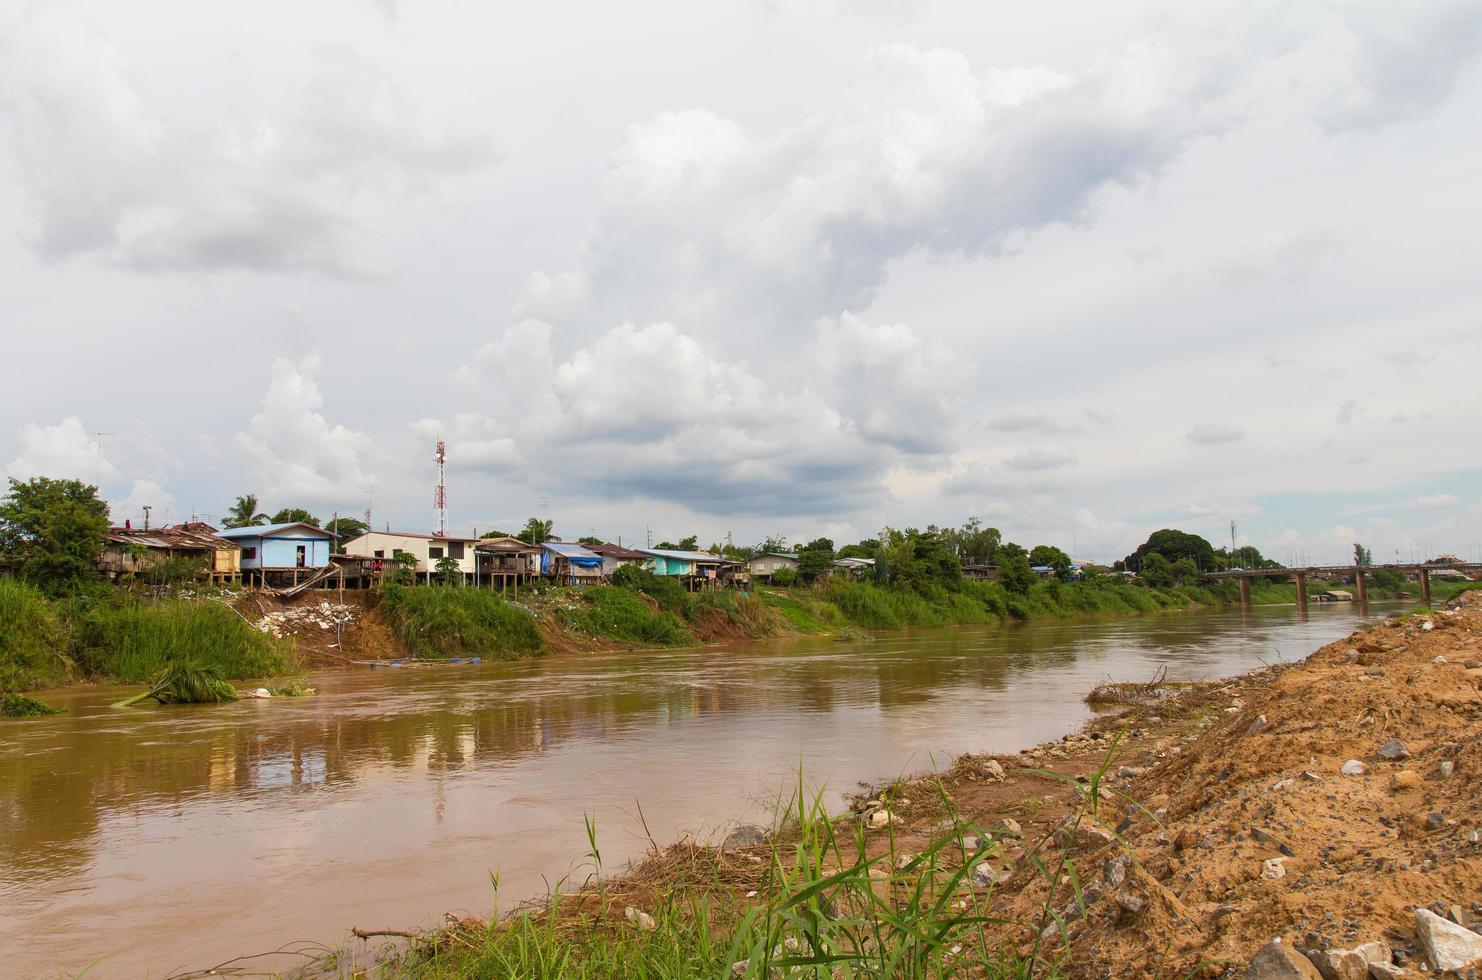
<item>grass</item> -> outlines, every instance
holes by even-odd
[[[69,663],[62,652],[66,649],[66,634],[54,604],[35,588],[10,578],[0,578],[0,648],[0,691],[25,691],[63,684],[70,678]]]
[[[297,667],[292,643],[260,632],[229,607],[219,602],[172,599],[146,603],[124,596],[115,596],[78,611],[75,625],[78,662],[88,674],[127,683],[154,682],[169,667],[186,664],[211,671],[222,678],[248,678],[280,675]]]
[[[545,643],[534,617],[491,592],[479,589],[435,586],[415,587],[391,584],[379,589],[380,607],[410,656],[428,659],[444,659],[457,656],[477,656],[495,659],[510,659],[544,653]]]
[[[492,923],[469,921],[412,940],[410,947],[381,960],[363,974],[388,980],[440,980],[457,977],[598,979],[615,978],[925,978],[930,977],[1057,978],[1065,947],[1048,938],[1085,910],[1071,855],[1077,825],[1097,819],[1097,800],[1112,754],[1091,778],[1068,835],[1022,842],[1024,853],[1015,872],[1045,885],[1044,907],[1028,921],[1011,921],[994,905],[998,864],[1019,836],[1000,827],[988,829],[958,817],[941,782],[934,784],[949,827],[916,854],[898,850],[892,829],[869,830],[860,815],[835,818],[799,788],[777,820],[766,843],[732,856],[687,841],[660,851],[656,846],[645,863],[617,879],[604,877],[595,828],[588,818],[589,853],[585,862],[555,887],[547,904],[519,908],[501,920],[496,913]],[[988,844],[969,855],[963,839],[972,833]]]
[[[635,591],[619,586],[599,586],[583,590],[581,597],[587,601],[579,604],[564,617],[569,625],[595,635],[604,636],[628,642],[650,645],[682,645],[694,642],[694,637],[674,612],[656,610]]]
[[[38,699],[17,693],[8,693],[0,697],[0,717],[18,718],[47,716],[64,713],[63,709],[56,708]]]

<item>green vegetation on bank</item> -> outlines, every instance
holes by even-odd
[[[533,615],[487,590],[438,587],[415,587],[389,583],[378,591],[380,607],[409,656],[431,659],[471,656],[505,659],[542,653],[546,647]]]
[[[153,682],[172,666],[189,664],[231,679],[273,676],[298,668],[292,642],[260,632],[224,603],[207,599],[154,598],[106,586],[63,598],[50,598],[36,588],[12,579],[0,579],[0,673],[0,691],[28,691],[86,679],[128,683]]]

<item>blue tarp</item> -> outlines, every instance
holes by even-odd
[[[602,557],[579,545],[562,542],[547,542],[542,546],[541,559],[541,574],[550,574],[550,568],[553,555],[566,559],[572,565],[583,568],[601,568],[603,561]]]

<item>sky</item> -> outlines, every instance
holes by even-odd
[[[103,0],[0,4],[0,323],[8,367],[0,409],[0,465],[8,477],[71,476],[99,484],[116,520],[218,520],[239,493],[324,515],[371,513],[376,527],[432,529],[435,440],[445,439],[451,531],[513,530],[540,515],[567,539],[590,533],[623,543],[872,537],[882,526],[958,525],[973,515],[1022,544],[1055,543],[1082,560],[1113,560],[1165,525],[1258,547],[1281,562],[1349,562],[1355,540],[1381,558],[1482,557],[1482,230],[1482,0],[1339,3],[858,0],[492,5],[463,0],[117,4]]]

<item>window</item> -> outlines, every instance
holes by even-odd
[[[462,560],[465,556],[465,546],[463,542],[449,542],[449,557]]]
[[[443,556],[443,547],[429,546],[428,552],[429,554],[429,559],[441,559]]]
[[[243,547],[241,555],[243,559],[252,560],[257,558],[257,547]]]
[[[375,550],[373,554],[374,558],[385,558],[384,550]]]

